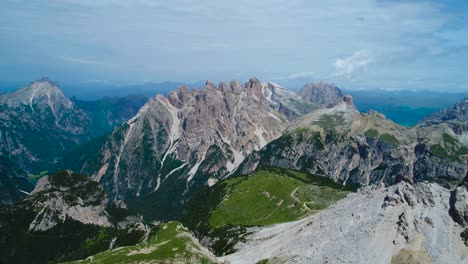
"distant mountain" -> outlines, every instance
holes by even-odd
[[[282,114],[289,120],[291,120],[301,116],[315,109],[319,108],[319,104],[316,104],[310,101],[306,98],[302,98],[297,94],[293,91],[289,90],[271,82],[266,82],[268,83],[263,84],[263,93],[265,98],[269,103],[270,107]]]
[[[441,110],[426,117],[420,122],[421,124],[425,123],[430,124],[437,124],[445,122],[448,123],[460,124],[464,124],[468,123],[468,97],[462,100],[458,103],[448,108]]]
[[[26,172],[17,167],[18,166],[4,156],[0,156],[0,206],[4,205],[11,204],[26,197],[33,189],[33,185],[29,181]]]
[[[336,85],[330,84],[320,81],[321,82],[311,83],[305,84],[297,93],[302,99],[312,103],[314,103],[322,107],[327,107],[328,105],[335,104],[341,102],[344,95],[340,89]]]
[[[28,171],[37,172],[45,170],[51,165],[55,164],[65,152],[109,131],[115,126],[133,116],[145,101],[143,97],[129,97],[120,100],[110,99],[94,102],[72,101],[65,96],[57,84],[47,79],[42,79],[16,91],[0,96],[0,153],[14,161],[22,168]]]

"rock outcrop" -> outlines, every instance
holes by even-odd
[[[52,175],[43,177],[38,181],[36,186],[29,196],[24,200],[13,206],[2,209],[6,215],[10,214],[14,217],[14,211],[27,211],[33,214],[34,218],[29,225],[29,231],[45,231],[70,219],[86,224],[91,224],[101,226],[111,226],[111,221],[106,210],[109,204],[103,189],[95,182],[85,176],[68,171],[63,171]]]
[[[325,107],[336,104],[341,102],[344,96],[342,92],[338,87],[333,84],[329,84],[322,81],[318,82],[305,84],[297,93],[302,99],[320,106],[321,107]]]

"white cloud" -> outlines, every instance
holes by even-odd
[[[354,73],[360,70],[364,69],[369,65],[375,62],[373,54],[369,51],[365,50],[359,50],[354,53],[350,56],[346,58],[340,58],[335,61],[334,65],[335,71],[334,76],[340,76],[351,77]]]
[[[300,73],[295,73],[288,76],[287,75],[287,79],[296,80],[309,80],[313,78],[316,76],[315,72],[298,72]]]
[[[148,79],[155,81],[171,80],[186,81],[205,79],[223,80],[235,78],[240,79],[256,76],[266,79],[278,78],[297,83],[310,79],[324,79],[348,87],[398,87],[407,85],[406,80],[415,77],[427,78],[426,85],[446,86],[448,80],[456,80],[459,84],[467,83],[468,51],[468,20],[459,19],[467,12],[452,13],[443,7],[447,1],[427,0],[421,1],[355,0],[304,1],[262,0],[217,1],[163,0],[3,0],[0,5],[0,68],[0,79],[14,76],[37,76],[37,72],[49,76],[72,76],[79,79],[122,79],[126,82]],[[31,73],[19,72],[13,66],[29,65]],[[40,66],[32,66],[31,61],[41,62]],[[65,56],[57,61],[57,54]]]
[[[84,64],[103,65],[104,63],[99,61],[82,58],[75,57],[69,56],[62,56],[61,59],[66,62],[69,62],[83,64]]]

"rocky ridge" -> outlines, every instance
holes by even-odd
[[[404,178],[411,182],[432,179],[455,179],[460,182],[465,178],[468,169],[465,161],[468,150],[464,144],[458,140],[455,132],[445,123],[426,126],[418,126],[410,128],[397,125],[377,112],[359,113],[354,106],[350,97],[344,96],[342,102],[327,108],[316,110],[292,122],[282,137],[273,141],[260,151],[252,154],[245,160],[238,170],[239,174],[249,174],[261,165],[268,165],[300,170],[319,175],[330,177],[338,182],[358,184],[362,186],[384,182],[388,184],[394,184]]]

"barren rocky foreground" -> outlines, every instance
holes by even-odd
[[[321,213],[293,222],[258,229],[243,243],[236,245],[240,249],[237,253],[220,258],[219,260],[231,263],[254,263],[266,259],[274,263],[416,263],[468,263],[468,250],[461,237],[463,227],[453,220],[448,212],[456,210],[454,214],[461,214],[453,203],[456,198],[452,197],[452,210],[450,203],[451,191],[435,183],[419,183],[414,185],[404,182],[388,187],[382,185],[367,187],[347,197]],[[466,197],[466,189],[459,189],[459,197]]]

